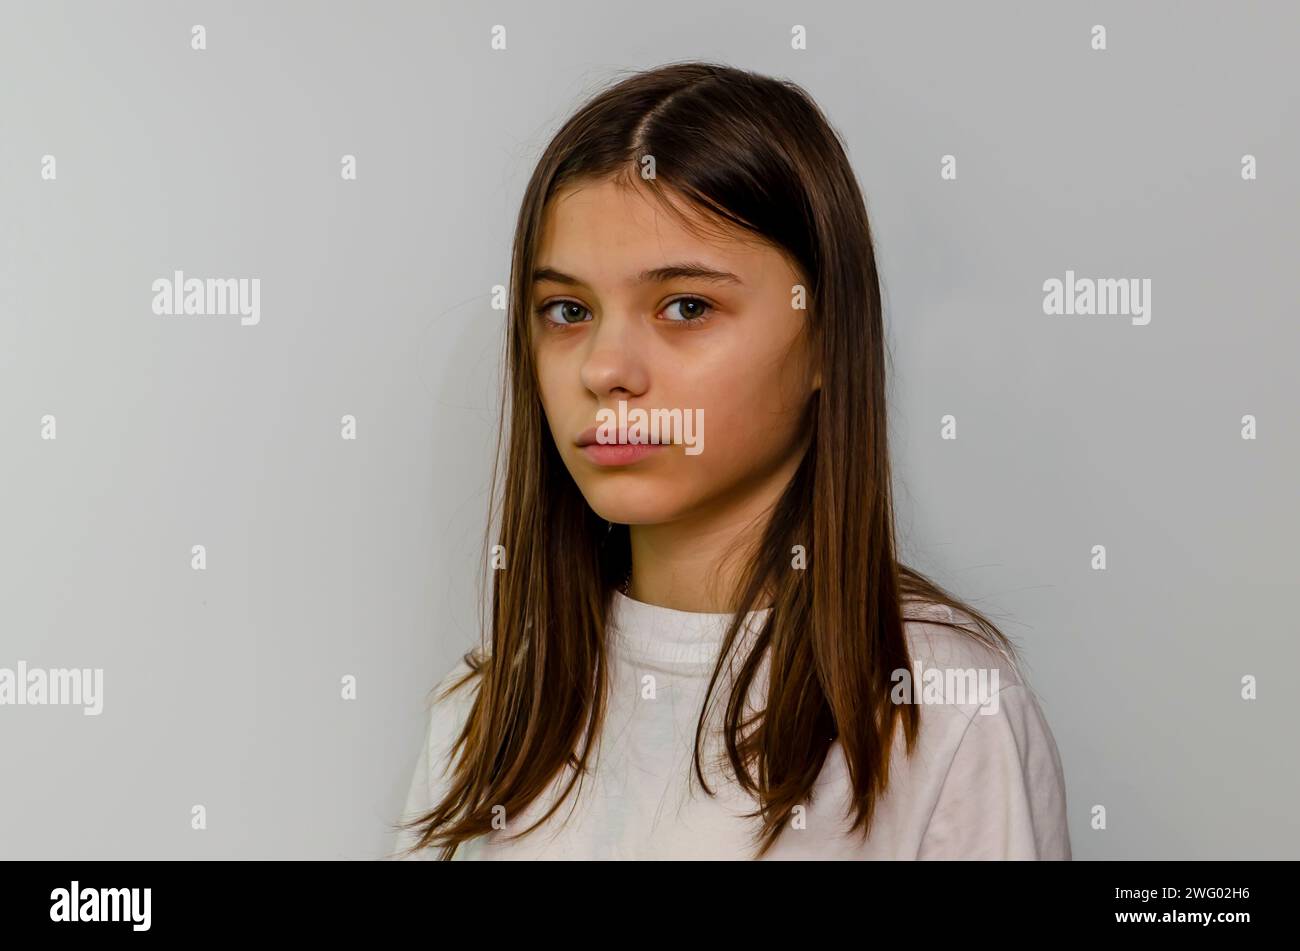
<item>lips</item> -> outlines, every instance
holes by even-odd
[[[637,444],[633,443],[607,444],[594,443],[583,446],[580,450],[591,463],[601,467],[618,467],[629,466],[664,452],[666,448],[661,444]]]
[[[615,442],[599,442],[597,436],[599,431],[597,427],[590,427],[576,437],[575,443],[587,459],[594,464],[601,467],[620,467],[629,466],[665,450],[662,444],[629,442],[626,430],[617,431]]]
[[[598,428],[594,426],[583,431],[575,440],[575,444],[580,448],[592,445],[641,445],[641,443],[630,442],[625,431],[617,433],[617,438],[613,441],[601,444],[597,441]]]

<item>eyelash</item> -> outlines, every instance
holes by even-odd
[[[576,301],[561,298],[549,301],[535,308],[534,313],[547,330],[561,332],[571,327],[590,322],[589,320],[583,320],[572,323],[547,320],[545,315],[549,310],[559,304],[575,304],[590,314],[589,310]],[[704,323],[711,319],[714,305],[704,299],[689,295],[683,295],[667,302],[666,307],[686,301],[691,301],[703,305],[706,311],[699,316],[677,320],[667,320],[665,323],[691,325],[693,327]]]

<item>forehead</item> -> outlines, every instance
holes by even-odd
[[[771,246],[738,227],[705,214],[679,195],[669,194],[674,207],[689,220],[684,223],[647,189],[610,180],[567,187],[556,193],[546,207],[535,260],[591,280],[622,282],[635,272],[669,260],[696,259],[735,273],[759,271],[781,257]]]

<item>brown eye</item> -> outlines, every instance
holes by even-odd
[[[691,297],[682,297],[670,302],[665,309],[665,313],[672,313],[671,308],[680,305],[678,312],[679,316],[675,318],[668,318],[673,322],[688,322],[697,321],[707,316],[707,312],[712,309],[712,305],[702,299]]]
[[[566,300],[556,300],[538,308],[537,313],[548,323],[561,326],[584,322],[583,315],[590,312],[585,308],[575,302]],[[558,319],[554,319],[558,309]]]

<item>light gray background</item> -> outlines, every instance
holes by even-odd
[[[386,852],[422,735],[424,692],[476,638],[476,587],[499,378],[503,315],[489,306],[490,287],[506,281],[516,207],[532,164],[557,124],[615,71],[692,57],[719,60],[800,81],[845,136],[876,229],[894,363],[892,429],[905,557],[993,614],[1023,647],[1065,763],[1075,857],[1298,857],[1296,566],[1298,427],[1296,263],[1300,258],[1295,4],[771,3],[5,3],[0,49],[0,665],[104,667],[105,711],[96,719],[69,707],[0,707],[0,856],[25,858],[376,857]],[[150,283],[176,269],[195,277],[260,277],[262,322],[154,316]],[[1042,282],[1070,268],[1080,276],[1151,278],[1152,322],[1042,315]],[[939,418],[957,415],[959,440],[939,440]],[[1258,156],[1259,181],[1240,180],[1242,154]],[[959,180],[939,180],[942,154],[957,155]],[[1108,27],[1109,51],[1089,49],[1092,24]],[[357,155],[359,180],[340,180],[340,156]],[[359,677],[359,699],[338,699],[343,674]],[[340,440],[339,417],[357,415],[359,439]],[[1239,699],[1242,675],[1259,677],[1259,700]],[[809,50],[789,49],[791,25],[807,26]],[[208,50],[189,49],[193,23],[208,27]],[[208,830],[190,830],[192,804],[208,807]],[[191,545],[207,545],[208,570],[190,569]],[[1090,569],[1092,545],[1107,545],[1109,570]],[[1238,436],[1245,413],[1259,418],[1258,441]],[[57,156],[58,181],[40,180],[43,154]],[[58,416],[57,441],[39,438],[45,413]],[[507,26],[507,51],[488,47],[496,23]],[[1089,828],[1093,805],[1106,806],[1108,829]]]

